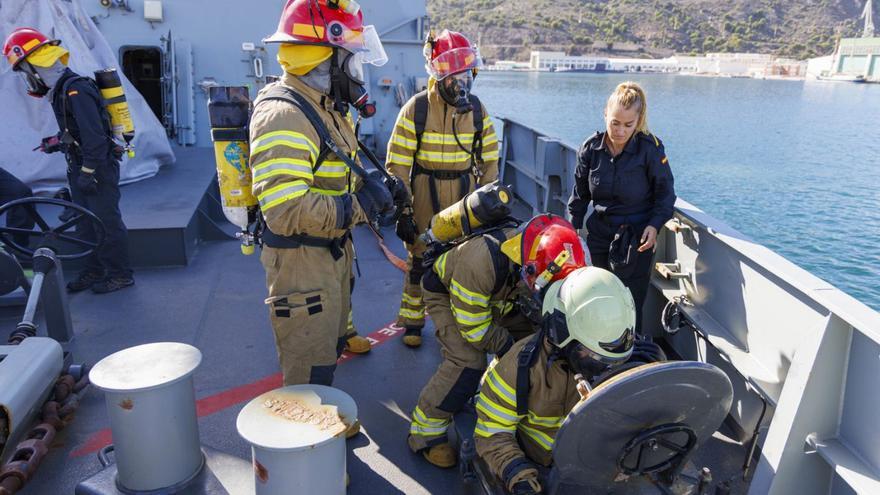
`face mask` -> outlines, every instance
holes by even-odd
[[[28,95],[38,98],[44,97],[52,88],[42,79],[33,66],[25,61],[20,64],[18,72],[22,75],[26,85]]]
[[[600,374],[610,367],[608,365],[594,358],[594,354],[587,348],[583,345],[576,341],[572,341],[561,351],[572,370],[576,373],[580,373],[586,378],[592,377]]]
[[[448,104],[456,108],[457,113],[466,113],[473,110],[469,97],[472,87],[474,79],[471,71],[461,73],[452,75],[439,81],[439,92],[444,101]]]
[[[339,49],[334,49],[331,65],[331,95],[336,103],[336,109],[341,113],[346,113],[349,105],[354,106],[361,116],[365,118],[372,117],[376,112],[375,104],[369,101],[369,96],[365,88],[366,84],[362,58],[358,54]]]

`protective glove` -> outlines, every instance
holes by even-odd
[[[38,150],[44,153],[50,154],[57,152],[62,151],[62,144],[60,138],[56,135],[55,135],[42,138],[41,143],[38,147],[34,148],[34,152]]]
[[[535,465],[525,458],[520,458],[510,462],[505,468],[503,474],[503,479],[509,493],[516,495],[527,495],[538,494],[542,492],[542,488],[538,478],[539,473]]]
[[[411,209],[406,213],[402,214],[397,221],[395,231],[397,236],[404,242],[408,244],[414,244],[419,233],[418,228],[414,220],[413,214]]]
[[[576,230],[579,230],[583,228],[584,224],[584,216],[574,216],[571,218],[571,222],[573,226]]]
[[[411,196],[406,186],[399,177],[392,175],[384,178],[384,182],[391,194],[395,205],[407,205],[411,204]]]
[[[393,207],[393,199],[388,189],[380,179],[371,176],[363,180],[363,185],[355,194],[369,221],[374,222],[382,215],[390,211]]]
[[[336,229],[348,229],[351,225],[353,214],[353,209],[351,196],[346,194],[346,195],[336,197],[337,218],[336,225]]]
[[[85,195],[96,195],[98,191],[98,183],[93,172],[87,172],[82,169],[81,170],[77,177],[76,182],[78,189]]]
[[[667,357],[661,347],[647,337],[640,337],[635,340],[634,345],[633,352],[629,362],[634,362],[653,363],[666,361]]]

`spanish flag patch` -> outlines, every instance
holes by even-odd
[[[668,158],[665,156],[664,156],[661,161],[662,164],[668,164]]]
[[[76,90],[71,90],[68,92],[68,96],[73,96],[78,95],[78,91]]]

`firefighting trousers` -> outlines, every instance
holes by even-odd
[[[293,249],[280,249],[264,247],[260,258],[266,272],[269,296],[266,300],[274,333],[284,385],[303,384],[308,383],[326,385],[332,385],[337,360],[344,347],[349,321],[351,302],[350,291],[353,250],[349,241],[345,247],[343,256],[335,260],[328,248],[304,246]]]
[[[422,266],[422,255],[425,246],[420,242],[414,245],[408,245],[407,270],[404,276],[403,290],[397,322],[398,326],[415,329],[421,329],[425,323],[425,305],[422,292],[421,281],[426,269]]]
[[[493,353],[507,346],[510,336],[507,330],[496,326],[484,335],[481,349],[469,342],[462,336],[451,309],[449,295],[424,290],[424,296],[428,311],[435,326],[437,338],[441,346],[442,361],[437,370],[422,390],[412,417],[410,432],[414,439],[410,444],[417,451],[448,441],[447,430],[453,415],[462,409],[466,402],[476,394],[480,380],[487,366],[486,352]]]

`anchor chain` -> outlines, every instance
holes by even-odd
[[[87,369],[83,366],[80,371],[82,375],[78,381],[72,374],[65,374],[57,379],[50,399],[43,405],[40,423],[29,432],[24,440],[19,443],[9,461],[0,468],[0,495],[12,495],[20,491],[33,476],[36,470],[48,453],[56,434],[73,420],[74,413],[78,406],[80,396],[89,384]]]

